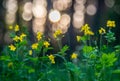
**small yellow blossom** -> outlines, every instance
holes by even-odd
[[[42,33],[41,32],[37,32],[37,37],[36,37],[39,42],[42,38]]]
[[[12,39],[16,42],[20,41],[19,40],[19,36],[16,36]]]
[[[55,55],[54,57],[51,53],[48,57],[53,65],[54,63],[55,65]]]
[[[57,35],[55,33],[53,34],[54,38],[57,38]]]
[[[84,24],[86,25],[82,26],[81,31],[85,31],[90,29],[91,28],[87,25],[89,24]]]
[[[77,42],[79,42],[81,38],[80,36],[76,36]]]
[[[116,26],[115,21],[108,20],[107,23],[107,27],[112,28],[113,27],[114,28]]]
[[[103,28],[100,28],[99,30],[99,34],[105,34],[106,32],[107,31]]]
[[[19,36],[23,38],[26,37],[26,34],[23,33]]]
[[[19,38],[20,41],[22,42],[24,38],[25,36],[26,38],[26,34],[22,33]]]
[[[18,40],[23,41],[23,38],[26,37],[26,34],[23,33],[19,36],[21,37],[17,36],[16,36],[12,39],[16,42],[20,41]]]
[[[9,26],[9,29],[12,30],[13,28],[13,26]]]
[[[9,68],[13,66],[13,62],[9,62],[8,65]]]
[[[32,50],[29,50],[29,55],[32,55]]]
[[[78,56],[78,54],[74,53],[71,55],[71,59],[76,59]]]
[[[12,45],[7,46],[9,47],[11,51],[15,51],[16,49],[16,47],[15,46],[11,44]]]
[[[95,34],[91,31],[89,29],[86,33],[86,35],[93,35]]]
[[[55,31],[54,35],[53,33],[54,38],[56,38],[63,33],[62,32],[59,28],[59,30]]]
[[[15,32],[19,31],[19,25],[16,25],[14,30]]]
[[[23,38],[21,37],[19,37],[20,42],[24,41],[23,40]]]
[[[31,48],[32,46],[32,49],[37,49],[38,47],[38,43],[33,43],[35,44],[32,44]]]
[[[48,41],[44,41],[44,45],[46,48],[51,45],[50,44]]]
[[[84,32],[84,35],[94,35],[94,33],[93,33],[88,25],[89,24],[85,24],[81,29],[82,32]]]

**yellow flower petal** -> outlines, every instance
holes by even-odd
[[[114,28],[116,26],[115,21],[108,20],[107,23],[107,27],[112,28]]]
[[[12,30],[13,28],[13,26],[9,26],[9,29]]]
[[[85,24],[81,29],[82,32],[84,32],[84,35],[94,35],[94,33],[93,33],[88,25],[89,24]]]
[[[74,53],[71,55],[71,59],[76,59],[78,56],[78,54]]]
[[[55,59],[54,61],[55,57],[55,55],[54,57],[51,53],[48,57],[53,65],[54,63],[55,65]]]
[[[58,29],[60,30],[55,31],[53,35],[54,37],[55,38],[56,38],[62,34],[62,30]]]
[[[41,32],[37,32],[37,37],[36,37],[39,42],[42,38],[42,33]]]
[[[16,47],[15,46],[11,44],[12,45],[7,46],[9,47],[11,51],[15,51],[16,49]]]
[[[76,36],[77,42],[79,42],[81,38],[80,36]]]
[[[16,25],[14,30],[15,32],[19,31],[19,25]]]
[[[20,38],[18,37],[20,36],[16,36],[12,39],[16,42],[18,42]]]
[[[33,43],[35,44],[32,44],[31,48],[32,46],[32,49],[37,49],[38,47],[38,43]]]
[[[105,34],[106,32],[107,31],[103,28],[100,28],[99,30],[99,34]]]
[[[50,43],[46,41],[44,41],[44,45],[46,48],[51,45],[50,44]]]

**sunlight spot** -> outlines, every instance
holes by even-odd
[[[59,21],[61,17],[61,15],[59,11],[55,10],[51,11],[49,14],[49,18],[51,22],[55,23]]]

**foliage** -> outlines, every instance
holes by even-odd
[[[35,36],[35,41],[33,42],[32,43],[29,39],[29,32],[23,29],[20,29],[18,25],[14,27],[10,26],[10,30],[11,32],[10,36],[12,40],[13,38],[13,43],[9,45],[4,46],[4,50],[1,52],[0,59],[0,70],[1,68],[0,75],[0,81],[18,81],[16,80],[23,81],[119,81],[120,79],[119,77],[120,73],[120,45],[114,46],[111,47],[111,43],[115,40],[114,33],[111,29],[115,27],[115,22],[109,20],[109,22],[107,22],[108,32],[103,27],[98,30],[98,36],[93,32],[87,24],[81,28],[80,32],[83,32],[84,34],[83,36],[79,36],[77,35],[76,39],[81,45],[82,49],[76,50],[70,54],[68,54],[68,50],[69,52],[70,50],[69,46],[65,45],[65,46],[60,45],[61,43],[62,37],[64,37],[61,31],[62,30],[59,30],[53,33],[53,37],[55,38],[58,43],[59,48],[60,48],[58,52],[55,53],[51,52],[55,49],[51,46],[50,42],[51,42],[48,37],[47,39],[42,33],[38,32]],[[101,40],[93,40],[94,37],[99,39]],[[103,41],[105,38],[107,41],[107,43]]]

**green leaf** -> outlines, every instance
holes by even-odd
[[[59,53],[58,51],[59,54],[64,55],[65,53],[69,48],[66,44],[60,51]]]
[[[120,69],[116,69],[118,70],[115,70],[111,73],[120,73]]]
[[[115,57],[115,53],[114,52],[112,53],[108,53],[110,54],[103,53],[101,59],[100,57],[100,61],[102,65],[103,66],[109,67],[113,66],[113,63],[118,59]]]
[[[10,35],[11,38],[14,38],[16,36],[15,32],[11,32]]]
[[[74,64],[70,62],[69,62],[65,64],[67,69],[74,72],[80,71],[78,70],[81,69]]]
[[[93,47],[91,46],[84,46],[83,49],[84,54],[85,53],[89,53],[88,54],[92,52],[93,51]]]
[[[10,56],[0,56],[0,60],[5,61],[10,61]]]
[[[105,37],[106,39],[109,43],[115,41],[117,39],[113,36],[116,35],[112,32],[110,30],[106,35]]]
[[[31,68],[29,68],[28,73],[34,73],[35,71],[35,69]]]

